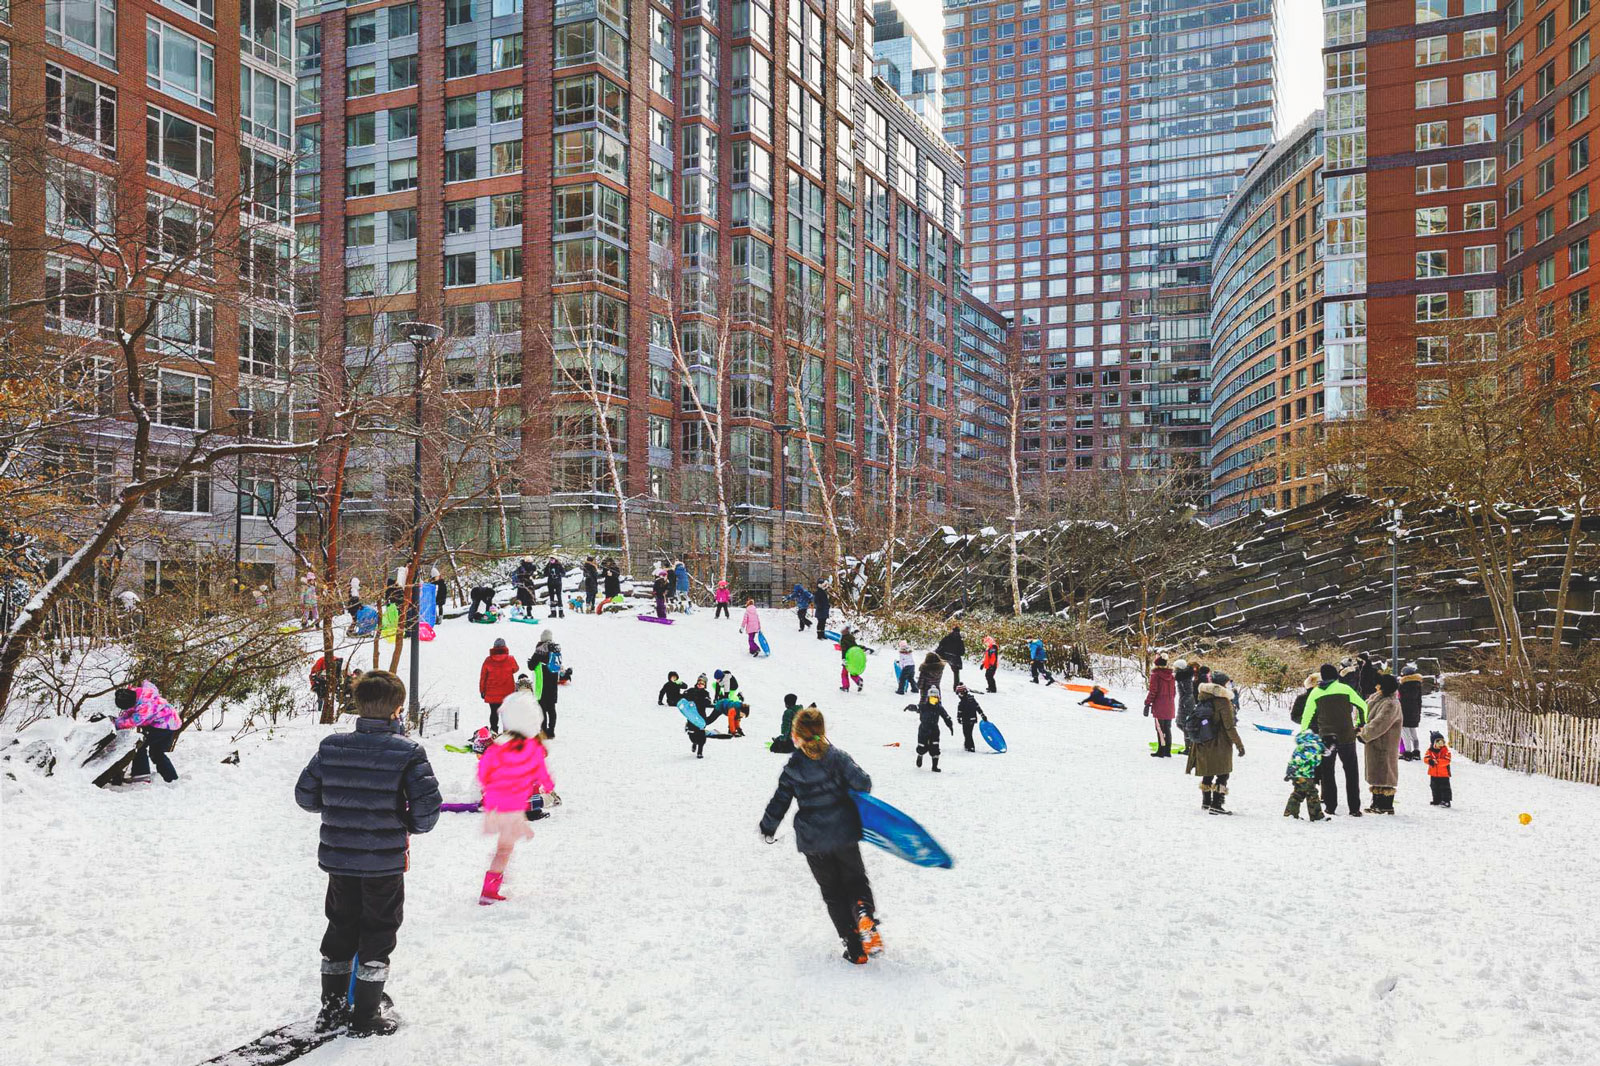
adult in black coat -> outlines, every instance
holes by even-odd
[[[556,557],[551,556],[543,569],[550,615],[554,617],[564,617],[563,583],[567,568]]]
[[[851,792],[871,792],[871,781],[850,756],[827,741],[822,713],[812,705],[795,715],[791,738],[797,749],[788,759],[758,827],[769,844],[792,801],[799,806],[793,820],[797,849],[805,855],[835,928],[845,947],[845,958],[859,965],[881,950],[873,897],[860,852],[861,820]]]
[[[513,574],[512,579],[517,603],[530,613],[536,605],[535,584],[537,572],[532,560],[526,559],[520,562]]]
[[[583,584],[585,599],[585,610],[591,612],[595,611],[597,604],[599,581],[599,570],[592,556],[586,558],[582,566]]]
[[[959,684],[962,661],[965,654],[965,646],[959,622],[953,622],[950,629],[936,646],[935,653],[951,668],[953,684]]]
[[[548,738],[554,739],[557,716],[557,707],[560,677],[558,672],[550,667],[550,658],[560,650],[549,628],[541,631],[540,639],[527,662],[529,669],[541,671],[540,683],[537,687],[538,699],[542,714],[542,730]]]
[[[470,591],[470,602],[468,614],[469,621],[475,622],[487,615],[493,613],[494,588],[488,586],[474,586]]]
[[[813,584],[812,594],[813,600],[813,607],[816,617],[816,637],[819,641],[828,639],[825,634],[827,619],[831,609],[831,602],[827,591],[820,581]]]
[[[438,821],[442,796],[424,749],[405,736],[401,713],[407,689],[399,679],[386,671],[371,671],[354,685],[354,698],[360,715],[354,732],[326,736],[296,782],[294,799],[303,809],[322,814],[317,862],[330,877],[324,906],[328,925],[322,940],[322,1007],[317,1024],[325,1030],[343,1022],[353,958],[360,957],[349,1028],[357,1035],[387,1034],[398,1026],[398,1020],[385,1016],[383,990],[403,913],[404,883],[410,833],[428,833]]]
[[[605,598],[609,600],[621,594],[621,577],[620,572],[614,560],[607,560],[602,569],[602,574]]]
[[[1399,681],[1399,699],[1402,715],[1402,751],[1401,758],[1410,761],[1420,760],[1422,756],[1417,730],[1420,725],[1424,684],[1417,663],[1405,663],[1404,672]]]

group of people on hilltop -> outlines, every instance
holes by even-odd
[[[1285,780],[1293,785],[1284,816],[1298,818],[1302,804],[1313,822],[1338,814],[1341,769],[1348,815],[1393,815],[1401,761],[1423,760],[1428,764],[1434,806],[1450,806],[1449,750],[1440,733],[1432,732],[1427,752],[1418,751],[1417,728],[1420,724],[1423,682],[1415,663],[1407,664],[1400,678],[1365,653],[1340,664],[1324,664],[1316,674],[1307,677],[1290,713],[1298,729]],[[1149,678],[1143,712],[1154,720],[1157,740],[1153,758],[1171,757],[1174,724],[1183,735],[1186,748],[1186,772],[1200,777],[1203,809],[1214,814],[1230,814],[1225,805],[1234,757],[1246,754],[1237,727],[1237,693],[1226,674],[1197,663],[1157,657]],[[1364,813],[1360,807],[1358,743],[1365,746],[1365,778],[1372,798]]]

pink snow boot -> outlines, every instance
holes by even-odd
[[[487,906],[498,901],[503,901],[507,898],[500,894],[504,873],[486,872],[484,881],[479,900],[480,905]]]

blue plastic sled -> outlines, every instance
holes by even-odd
[[[759,648],[763,655],[770,656],[770,647],[766,638],[764,632],[758,631],[756,635],[756,641]]]
[[[837,643],[841,640],[841,636],[838,631],[830,630],[824,630],[824,637]]]
[[[695,728],[704,730],[707,724],[694,703],[687,699],[681,699],[677,705],[680,712]]]
[[[950,868],[954,860],[916,821],[892,806],[866,793],[852,792],[862,823],[862,839],[916,865],[927,867]]]
[[[437,626],[439,619],[437,599],[437,587],[429,581],[419,586],[418,601],[419,619],[431,626]]]
[[[1256,729],[1264,732],[1285,735],[1293,735],[1295,731],[1289,728],[1277,727],[1271,727],[1257,723],[1255,726]]]
[[[1007,751],[1007,744],[1002,734],[992,722],[985,720],[979,723],[979,732],[986,743],[997,753],[1003,753]]]

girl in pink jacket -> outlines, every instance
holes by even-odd
[[[536,793],[553,793],[553,785],[546,766],[545,736],[540,730],[541,712],[530,687],[519,686],[505,701],[500,711],[505,733],[481,755],[477,774],[482,788],[483,833],[497,837],[496,849],[480,894],[480,906],[506,899],[500,894],[505,870],[516,843],[534,836],[526,816],[529,800]]]
[[[753,599],[748,599],[739,630],[747,635],[749,652],[753,656],[759,656],[760,650],[757,641],[757,635],[761,629],[758,612]]]
[[[726,580],[722,580],[718,583],[714,596],[716,607],[714,618],[730,616],[731,591]]]
[[[153,682],[145,680],[136,688],[123,688],[116,691],[115,702],[119,712],[113,723],[117,730],[138,729],[143,736],[143,743],[136,749],[131,769],[131,779],[135,784],[151,781],[151,760],[164,780],[169,783],[179,777],[167,754],[182,726],[181,718],[176,710],[161,694]]]

